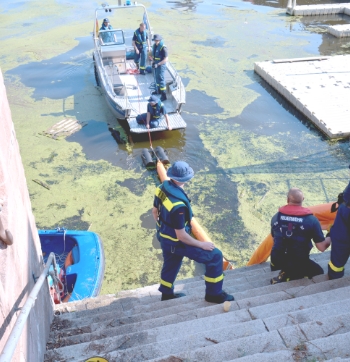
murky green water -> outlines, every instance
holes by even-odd
[[[171,160],[184,159],[194,167],[197,176],[187,185],[197,218],[226,256],[238,266],[246,263],[253,250],[269,231],[269,219],[285,201],[288,188],[294,186],[303,188],[307,206],[333,200],[348,181],[349,142],[328,141],[300,114],[253,72],[254,62],[282,58],[350,53],[350,39],[335,39],[324,32],[326,24],[348,22],[343,16],[292,18],[285,14],[286,1],[204,1],[160,1],[146,2],[153,29],[164,36],[170,52],[170,58],[183,77],[187,90],[187,103],[183,110],[183,116],[189,126],[184,130],[152,135],[154,147],[159,145],[166,149]],[[95,3],[89,0],[82,3],[63,0],[43,2],[35,1],[13,1],[9,4],[1,4],[1,62],[37,225],[41,228],[65,227],[94,230],[102,236],[106,252],[106,273],[102,293],[109,293],[158,282],[162,259],[150,211],[157,179],[155,173],[144,169],[140,157],[142,149],[149,146],[147,135],[129,139],[122,125],[113,117],[94,82],[92,59],[92,32]],[[57,141],[41,135],[43,131],[67,116],[86,122],[87,126],[65,140]],[[200,272],[201,268],[186,260],[181,270],[181,279]],[[119,146],[108,131],[108,127],[115,127],[128,142]],[[40,179],[51,186],[49,191],[31,180]]]

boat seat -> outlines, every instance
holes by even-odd
[[[107,45],[101,46],[101,53],[102,59],[104,64],[107,64],[112,63],[118,67],[119,74],[120,73],[126,73],[126,48],[125,44],[116,44],[112,45]]]

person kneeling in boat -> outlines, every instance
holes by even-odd
[[[302,206],[304,198],[302,191],[297,188],[291,188],[287,195],[287,205],[280,208],[278,213],[274,215],[271,221],[271,233],[274,239],[274,242],[271,253],[271,271],[281,270],[278,276],[270,280],[270,284],[274,284],[299,279],[306,277],[311,278],[317,275],[324,274],[323,268],[308,257],[313,246],[311,240],[313,240],[317,249],[323,252],[329,247],[330,243],[329,238],[325,239],[319,221],[313,214],[311,210]]]
[[[158,128],[159,124],[164,116],[167,124],[168,130],[173,130],[169,123],[169,119],[165,108],[163,104],[157,96],[153,95],[148,99],[147,113],[140,114],[136,118],[137,124],[145,124],[147,128]]]
[[[348,185],[340,196],[341,200],[338,199],[339,205],[334,223],[330,230],[330,237],[332,245],[331,256],[328,266],[328,275],[329,279],[336,279],[344,277],[345,266],[350,255],[350,181]]]
[[[156,222],[157,238],[160,243],[162,249],[164,262],[161,273],[161,278],[159,290],[162,294],[161,301],[168,300],[186,296],[182,293],[174,293],[174,283],[182,263],[183,258],[186,257],[199,263],[205,264],[206,270],[204,278],[206,286],[205,301],[213,303],[221,303],[234,300],[233,296],[228,294],[222,290],[223,281],[224,277],[222,267],[223,256],[221,251],[214,246],[213,242],[203,240],[201,241],[194,239],[191,235],[191,221],[193,215],[190,200],[183,189],[185,183],[194,177],[194,170],[184,161],[177,161],[168,169],[167,175],[171,180],[166,180],[156,189],[153,206],[152,214]]]

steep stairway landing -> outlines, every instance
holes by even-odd
[[[317,361],[350,362],[350,269],[347,265],[345,278],[329,282],[326,275],[317,276],[311,280],[305,279],[272,285],[268,282],[278,272],[270,272],[269,264],[262,264],[233,270],[225,273],[224,289],[235,297],[229,312],[224,312],[223,306],[204,302],[204,281],[202,276],[178,281],[174,291],[183,291],[187,296],[179,299],[161,302],[157,285],[121,292],[116,295],[107,295],[67,304],[56,307],[56,316],[51,328],[45,361],[84,361],[95,356],[105,357],[108,361],[153,361],[161,362],[200,361],[217,362],[230,361],[250,362],[279,361]],[[312,258],[318,262],[326,272],[329,259],[329,251],[322,254],[313,254]]]

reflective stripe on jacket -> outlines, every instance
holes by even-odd
[[[155,43],[153,46],[153,52],[152,50],[154,62],[157,63],[161,62],[164,58],[165,57],[161,58],[161,51],[165,45],[164,45],[163,41],[160,41],[158,45],[158,47]]]
[[[161,185],[157,187],[155,194],[156,199],[156,203],[158,206],[159,218],[157,224],[157,228],[159,237],[175,242],[179,241],[176,235],[175,229],[171,225],[171,214],[176,210],[181,207],[186,207],[185,220],[185,230],[189,235],[191,231],[190,222],[193,215],[189,200],[184,192],[180,188],[176,186],[170,181],[164,181]]]
[[[147,35],[146,31],[143,31],[142,34],[138,28],[134,33],[137,39],[135,42],[138,49],[142,49],[143,47],[147,45]]]

